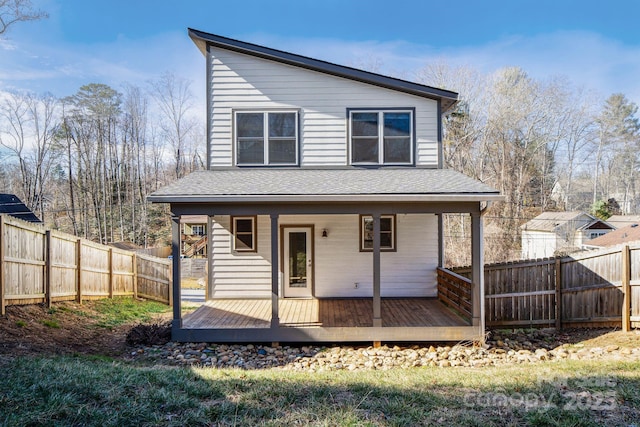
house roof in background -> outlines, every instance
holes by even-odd
[[[593,239],[587,242],[587,246],[604,247],[608,247],[636,241],[640,241],[640,222],[636,222]]]
[[[308,202],[369,201],[457,201],[462,202],[503,200],[503,196],[495,189],[453,170],[443,169],[403,168],[399,169],[389,168],[370,169],[364,168],[324,169],[277,169],[263,168],[241,169],[234,168],[199,171],[193,173],[153,193],[148,199],[153,202],[177,203],[222,202],[251,202],[255,201],[284,202]]]
[[[0,214],[8,214],[22,220],[34,223],[43,223],[15,194],[0,194]]]
[[[606,221],[617,228],[621,228],[630,225],[634,223],[640,223],[640,215],[613,215]]]
[[[446,111],[458,102],[458,93],[417,83],[369,72],[316,59],[241,41],[193,29],[188,29],[189,35],[194,42],[206,57],[207,45],[241,53],[306,69],[381,87],[441,101],[442,112]]]
[[[558,227],[573,221],[576,229],[581,227],[595,220],[596,218],[583,212],[577,211],[571,211],[567,212],[544,212],[521,226],[522,230],[543,231],[553,232]]]

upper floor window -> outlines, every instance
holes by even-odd
[[[298,112],[278,111],[270,112],[235,112],[236,165],[298,165]]]
[[[363,111],[351,110],[349,114],[350,128],[351,164],[373,164],[398,165],[413,164],[413,149],[413,112],[409,110],[395,110],[375,111],[367,110]]]

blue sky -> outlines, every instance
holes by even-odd
[[[603,98],[614,92],[621,92],[640,105],[640,1],[598,0],[562,1],[534,0],[460,0],[456,1],[406,0],[381,1],[377,0],[127,0],[31,0],[50,15],[50,19],[17,24],[0,42],[0,90],[29,90],[40,93],[47,91],[59,96],[72,95],[81,85],[94,82],[106,83],[121,91],[123,83],[142,85],[167,70],[193,81],[193,90],[201,103],[204,96],[204,58],[186,34],[188,27],[350,66],[377,63],[379,72],[409,79],[429,62],[445,61],[455,65],[466,65],[486,73],[507,66],[519,66],[538,79],[562,74],[576,84],[597,91]]]

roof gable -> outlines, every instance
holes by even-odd
[[[627,226],[610,232],[602,236],[593,239],[587,242],[588,246],[607,247],[635,241],[640,241],[640,223],[634,223]]]
[[[440,101],[443,112],[451,108],[458,101],[458,94],[455,92],[424,85],[349,67],[262,46],[236,40],[188,28],[189,35],[202,52],[206,55],[208,45],[257,57],[323,73],[410,94]]]

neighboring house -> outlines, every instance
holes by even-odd
[[[640,241],[640,221],[639,221],[617,229],[590,241],[585,244],[585,248],[602,248],[631,243],[632,242]]]
[[[207,216],[201,215],[186,215],[181,217],[182,232],[181,237],[181,246],[182,256],[189,258],[201,258],[207,256]]]
[[[607,223],[613,226],[618,229],[634,224],[640,223],[640,215],[613,215],[607,219]]]
[[[559,253],[580,250],[590,240],[605,234],[615,229],[612,225],[589,214],[582,212],[544,212],[521,226],[522,259],[533,259],[551,257]]]
[[[189,35],[206,58],[207,90],[207,170],[195,172],[149,196],[152,202],[169,203],[172,214],[174,258],[174,283],[179,283],[180,269],[175,250],[179,248],[181,216],[206,215],[211,219],[207,303],[192,314],[182,317],[179,286],[174,289],[173,339],[183,341],[433,341],[484,340],[482,214],[489,202],[502,199],[498,191],[455,171],[443,169],[442,114],[458,102],[456,93],[326,62],[190,29]],[[439,301],[437,274],[444,261],[442,214],[455,212],[471,215],[473,269],[468,318],[456,315]]]
[[[34,223],[43,223],[15,194],[0,194],[0,214],[7,214],[22,220]]]

